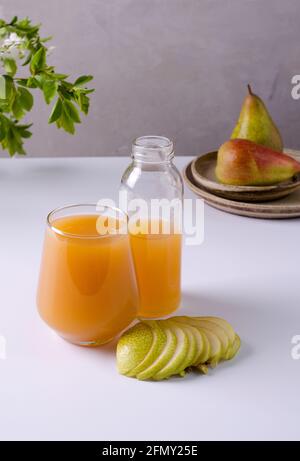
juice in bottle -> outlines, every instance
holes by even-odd
[[[168,234],[163,234],[161,224],[158,233],[151,233],[150,222],[148,231],[135,234],[130,234],[130,239],[135,268],[140,298],[139,302],[138,317],[155,318],[169,315],[179,307],[181,295],[181,234],[172,232]]]

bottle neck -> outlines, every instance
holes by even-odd
[[[172,141],[165,137],[159,136],[143,136],[135,139],[132,146],[132,157],[134,162],[146,164],[150,165],[157,164],[166,164],[171,162],[174,156],[174,149]]]

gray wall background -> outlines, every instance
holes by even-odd
[[[59,72],[68,73],[72,76],[88,73],[95,75],[94,86],[97,92],[93,95],[90,114],[83,122],[74,137],[64,133],[47,124],[49,109],[39,97],[30,118],[34,123],[32,139],[25,145],[29,156],[79,156],[128,155],[131,141],[134,137],[145,134],[163,134],[175,140],[177,153],[195,154],[216,148],[228,138],[237,118],[248,81],[267,104],[282,133],[286,146],[300,149],[300,131],[299,126],[300,102],[291,98],[291,79],[294,74],[300,74],[300,0],[5,0],[0,3],[0,13],[8,20],[15,14],[20,17],[29,16],[32,20],[43,24],[42,34],[55,36],[52,44],[57,47],[50,59]]]

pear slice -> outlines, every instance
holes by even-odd
[[[217,317],[201,317],[204,319],[214,323],[218,325],[223,328],[227,335],[230,343],[226,356],[223,358],[228,361],[231,357],[231,349],[236,339],[236,334],[232,326],[225,320],[221,318]]]
[[[211,331],[216,334],[221,342],[222,348],[222,358],[224,359],[227,355],[228,351],[231,346],[231,343],[227,334],[223,327],[222,328],[219,324],[209,321],[211,320],[206,320],[201,317],[197,317],[200,326],[203,326],[207,328]]]
[[[222,345],[217,335],[210,330],[204,327],[199,327],[207,337],[208,341],[209,341],[211,350],[210,355],[207,362],[208,363],[214,368],[220,361],[222,358]]]
[[[202,319],[211,321],[221,326],[227,333],[229,337],[231,345],[235,340],[235,332],[233,328],[230,324],[230,323],[223,319],[223,318],[208,316],[204,316],[206,317],[201,317]]]
[[[176,336],[177,342],[175,350],[170,360],[159,372],[155,374],[152,378],[156,380],[160,380],[165,379],[171,376],[171,375],[178,374],[179,370],[182,370],[182,363],[186,360],[186,356],[189,349],[189,338],[183,329],[174,322],[167,320],[163,320],[169,325],[171,330]]]
[[[167,339],[166,335],[160,326],[158,321],[153,320],[149,321],[143,321],[142,323],[149,327],[152,331],[153,337],[153,341],[150,348],[142,361],[127,374],[127,376],[136,376],[150,366],[156,359],[161,353],[165,345]]]
[[[125,332],[121,337],[118,342],[116,354],[117,358],[117,368],[119,373],[127,375],[132,370],[141,362],[148,353],[153,343],[153,333],[149,326],[143,323],[138,323]]]
[[[205,363],[208,359],[210,355],[210,345],[208,340],[206,336],[202,334],[202,332],[197,328],[190,324],[185,321],[181,320],[184,317],[174,317],[172,320],[176,322],[179,318],[178,322],[179,324],[188,328],[193,335],[195,339],[196,343],[196,351],[195,356],[191,365],[194,366],[201,363]]]
[[[167,323],[163,321],[160,321],[160,326],[166,336],[166,342],[160,354],[146,369],[137,374],[137,378],[140,380],[144,380],[149,379],[163,368],[169,361],[173,355],[177,344],[177,340],[176,336],[173,332],[169,327]]]
[[[235,340],[232,346],[229,351],[228,358],[228,360],[232,359],[237,353],[239,351],[241,343],[240,337],[236,334],[235,336]]]
[[[203,349],[201,354],[198,358],[196,363],[195,361],[195,365],[204,364],[208,362],[209,358],[211,355],[211,348],[210,343],[206,335],[197,328],[193,326],[201,335],[203,340]]]
[[[193,365],[195,361],[195,359],[198,354],[198,352],[196,338],[188,324],[180,324],[181,328],[183,329],[187,336],[188,337],[189,347],[187,351],[186,355],[184,359],[180,365],[177,371],[177,373],[183,376],[184,376],[185,372],[185,370]]]
[[[205,335],[210,345],[210,352],[208,357],[206,361],[212,365],[210,366],[216,366],[222,358],[222,354],[223,350],[221,341],[211,328],[200,324],[197,317],[192,317],[182,316],[180,317],[176,317],[177,320],[183,323],[187,323],[198,328],[203,335]]]
[[[190,330],[194,337],[196,342],[196,351],[195,355],[193,359],[192,366],[193,366],[198,363],[201,363],[203,359],[202,358],[204,355],[204,358],[207,353],[207,357],[209,357],[209,355],[208,351],[203,351],[205,346],[208,350],[209,345],[208,340],[206,344],[204,337],[204,336],[200,331],[200,330],[195,327],[191,325],[187,324],[187,328]]]

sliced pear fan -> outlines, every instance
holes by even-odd
[[[232,327],[226,320],[216,317],[200,317],[178,316],[163,320],[156,320],[142,321],[131,328],[122,335],[117,346],[117,363],[118,371],[122,374],[144,380],[150,379],[157,380],[166,379],[173,375],[184,375],[186,371],[194,367],[206,374],[209,366],[214,367],[222,360],[232,359],[237,353],[240,347],[240,339]]]

